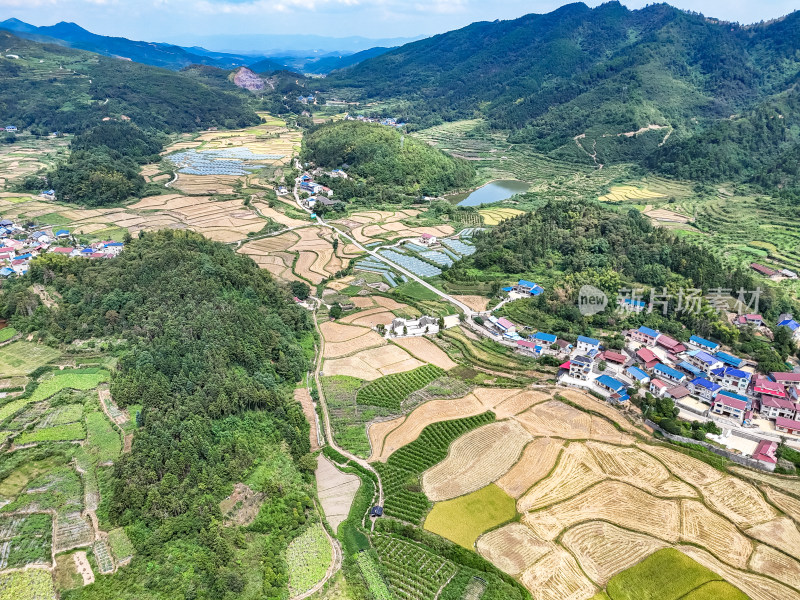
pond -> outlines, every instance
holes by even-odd
[[[478,206],[482,204],[489,204],[499,202],[508,199],[517,194],[524,193],[528,191],[530,187],[528,183],[517,180],[498,180],[489,183],[473,191],[464,199],[458,203],[458,206]]]

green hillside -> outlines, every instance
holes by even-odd
[[[398,98],[408,101],[405,115],[414,125],[427,126],[445,120],[472,117],[477,111],[486,116],[493,127],[512,131],[510,140],[566,159],[587,161],[596,149],[598,164],[624,160],[636,160],[675,148],[679,154],[686,140],[697,137],[697,145],[706,146],[714,142],[716,124],[755,109],[768,100],[793,105],[781,128],[782,134],[758,144],[772,155],[797,142],[797,131],[788,120],[797,113],[795,103],[781,95],[792,89],[800,74],[800,58],[796,53],[800,28],[800,11],[775,22],[748,27],[717,21],[661,4],[633,11],[613,1],[592,10],[582,3],[567,5],[547,15],[528,15],[517,20],[476,23],[462,29],[412,43],[332,75],[326,80],[338,93],[366,100]],[[731,172],[747,172],[753,167],[746,153],[725,157],[724,167],[711,175],[722,178]],[[651,163],[658,169],[660,161],[654,158]]]

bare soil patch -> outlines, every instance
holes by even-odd
[[[84,586],[94,583],[95,577],[85,551],[79,551],[72,554],[76,570],[82,577]]]
[[[479,312],[483,312],[487,310],[490,299],[484,296],[470,295],[457,295],[452,297],[461,302],[473,310]]]
[[[317,488],[318,496],[327,520],[334,532],[338,530],[338,526],[347,518],[355,495],[360,485],[360,479],[355,475],[339,471],[324,455],[320,454],[318,458],[318,466],[316,472]]]
[[[241,483],[236,483],[232,494],[225,499],[220,503],[220,507],[224,520],[225,526],[245,526],[251,524],[257,516],[261,505],[265,497],[265,494],[253,490],[245,484]]]
[[[381,454],[385,437],[402,423],[403,423],[406,417],[400,417],[386,421],[376,422],[369,425],[367,432],[371,447],[371,454],[368,460],[371,462],[377,460]]]
[[[315,409],[313,405],[313,400],[307,387],[295,388],[294,395],[294,399],[300,403],[302,407],[305,416],[310,425],[310,430],[309,434],[311,447],[311,452],[314,452],[320,448],[317,423],[317,417]]]
[[[326,342],[323,356],[326,358],[335,358],[354,354],[362,351],[373,352],[377,352],[381,346],[386,346],[387,342],[376,332],[371,330],[362,329],[362,335],[340,342]],[[369,364],[373,359],[373,355],[376,363],[373,367],[379,369],[384,366],[379,354],[365,355],[360,358]],[[408,358],[406,354],[401,360]],[[367,350],[371,348],[375,350]],[[380,367],[376,365],[380,363]]]
[[[396,338],[394,342],[422,361],[435,365],[445,370],[450,370],[458,365],[449,358],[447,354],[432,342],[424,337],[409,337],[407,338]]]

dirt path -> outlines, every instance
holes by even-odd
[[[73,553],[73,558],[77,572],[82,576],[84,586],[94,583],[95,577],[85,551],[81,551]]]
[[[33,284],[33,290],[48,309],[53,307],[56,303],[52,298],[45,288],[42,284]]]

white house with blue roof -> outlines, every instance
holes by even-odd
[[[657,338],[660,334],[657,330],[642,326],[637,329],[628,332],[629,337],[634,341],[650,347],[655,346]]]
[[[683,383],[686,379],[686,375],[683,373],[665,365],[662,363],[658,363],[653,368],[655,376],[663,380],[677,384]]]
[[[714,357],[719,360],[726,365],[732,367],[736,368],[740,368],[744,363],[744,359],[740,358],[724,352],[715,352]]]
[[[556,343],[557,339],[556,335],[543,332],[538,332],[528,337],[530,340],[539,343],[543,346],[549,346]]]
[[[742,370],[727,366],[712,370],[711,375],[711,379],[715,382],[721,385],[724,390],[739,394],[745,394],[752,378],[752,374]]]
[[[720,349],[720,344],[705,339],[695,335],[692,335],[689,340],[688,345],[693,348],[706,351],[711,353],[716,352]]]
[[[719,359],[705,351],[701,350],[692,350],[687,353],[686,359],[689,363],[702,370],[706,375],[715,369],[722,367],[725,364]]]
[[[626,369],[626,372],[631,378],[644,385],[648,384],[651,380],[650,376],[644,371],[635,366],[631,366]]]
[[[721,386],[706,379],[698,376],[687,384],[687,389],[693,394],[710,404],[717,393],[721,390]]]
[[[793,319],[793,315],[787,313],[780,316],[777,324],[780,328],[782,326],[788,328],[792,333],[792,337],[796,339],[800,338],[800,323]]]
[[[525,280],[519,280],[517,284],[513,286],[513,290],[519,293],[523,294],[527,294],[533,296],[537,296],[544,292],[543,288],[539,285],[533,282]]]
[[[628,401],[629,397],[627,393],[627,385],[624,383],[608,375],[603,374],[596,378],[594,382],[600,389],[609,393],[609,400],[613,399],[615,402],[622,403]]]
[[[599,352],[600,346],[599,340],[583,336],[578,336],[576,346],[576,350],[578,354],[590,354],[595,355]]]

